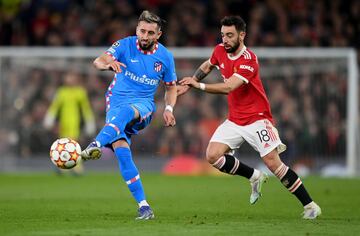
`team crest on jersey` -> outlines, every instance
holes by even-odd
[[[160,62],[155,62],[154,65],[154,69],[156,72],[160,72],[162,69],[162,63]]]
[[[115,43],[113,43],[112,47],[116,48],[116,47],[120,46],[120,44],[117,40]]]

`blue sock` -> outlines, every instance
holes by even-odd
[[[129,148],[123,147],[119,147],[114,149],[115,153],[115,154],[118,160],[120,172],[128,187],[136,201],[139,203],[143,200],[145,200],[145,196],[142,184],[140,179],[139,174],[134,162],[133,163],[131,151]]]
[[[111,141],[122,132],[124,131],[127,124],[134,119],[135,112],[133,108],[130,106],[124,106],[119,109],[116,113],[116,115],[111,118],[111,121],[104,126],[95,139],[95,140],[99,142],[101,147],[105,146],[106,144],[110,144]]]

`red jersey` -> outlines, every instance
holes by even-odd
[[[259,66],[257,56],[251,51],[244,46],[238,55],[231,57],[225,50],[223,44],[218,44],[215,48],[209,62],[214,65],[219,69],[224,80],[224,82],[232,76],[235,76],[244,81],[242,85],[228,94],[228,102],[229,110],[228,119],[233,122],[239,125],[247,125],[262,119],[267,119],[273,123],[273,121],[270,106],[261,81],[259,73]]]

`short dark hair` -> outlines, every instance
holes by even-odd
[[[239,16],[225,16],[221,21],[221,25],[224,26],[233,26],[233,24],[238,32],[244,31],[245,33],[246,31],[246,24],[244,20]]]
[[[147,10],[144,10],[141,14],[138,19],[138,22],[143,21],[147,22],[148,23],[156,23],[158,26],[160,31],[163,24],[165,21],[160,18],[160,17],[153,13]]]

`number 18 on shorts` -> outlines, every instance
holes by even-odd
[[[277,148],[279,154],[280,153],[286,150],[286,145],[282,143],[279,137],[277,129],[273,126],[271,122],[266,119],[262,119],[264,120],[259,120],[251,124],[242,126],[238,125],[231,121],[225,120],[217,129],[211,138],[210,142],[217,142],[227,144],[232,150],[239,148],[244,141],[248,142],[260,155],[262,157],[266,155],[276,148]]]

